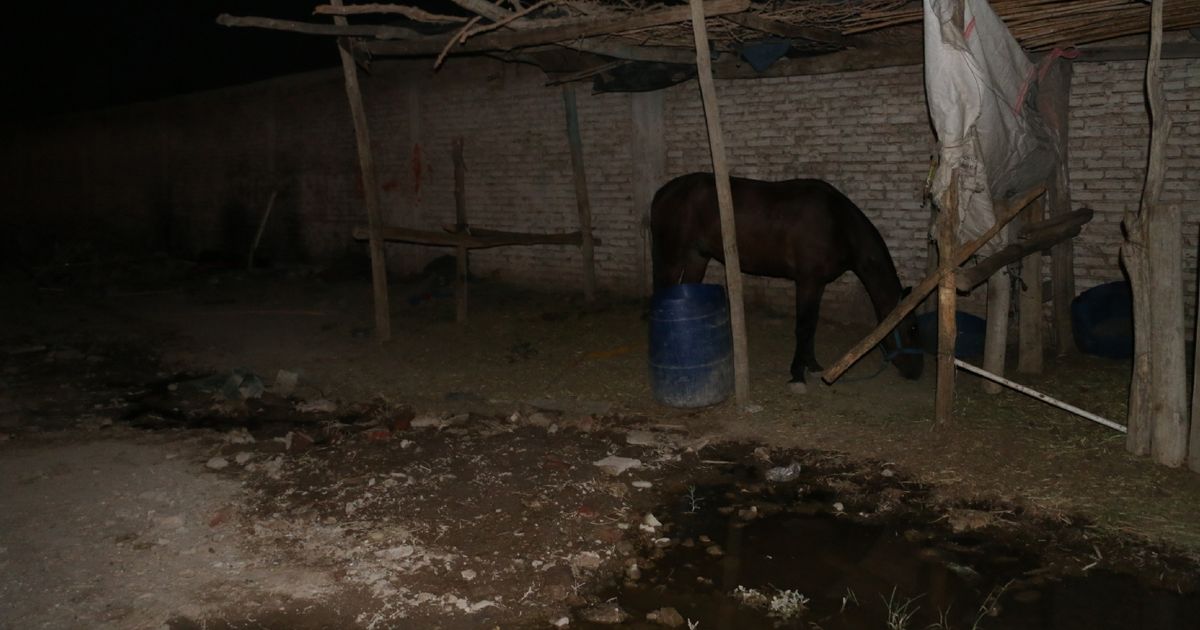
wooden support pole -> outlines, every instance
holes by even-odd
[[[1005,372],[1007,353],[1007,344],[1009,321],[1009,312],[1011,308],[1011,279],[1006,269],[1002,269],[990,277],[987,284],[987,311],[983,368],[991,373],[1003,376]],[[1003,388],[997,383],[990,381],[983,384],[984,391],[990,394],[999,394]]]
[[[370,141],[370,135],[355,62],[345,43],[339,40],[338,45],[347,96],[355,129],[357,149],[370,232],[369,247],[371,262],[375,328],[376,338],[382,341],[390,339],[391,335],[386,263],[382,230],[382,206]],[[336,16],[332,18],[338,26],[346,26],[346,17]],[[342,6],[341,0],[332,0],[332,6]]]
[[[1038,186],[1008,202],[998,204],[999,211],[995,224],[979,237],[953,250],[953,259],[942,261],[936,272],[930,274],[914,287],[910,293],[878,324],[874,330],[862,339],[823,373],[822,378],[826,383],[832,384],[851,366],[874,347],[938,285],[941,279],[962,264],[1007,225],[1026,206],[1045,191],[1045,186]]]
[[[466,205],[465,176],[465,164],[463,152],[463,138],[459,137],[452,140],[452,155],[454,171],[456,219],[455,232],[460,233],[467,233],[469,228]],[[456,248],[456,267],[455,286],[456,308],[456,323],[466,323],[468,303],[468,287],[467,283],[468,265],[468,248],[463,244],[459,244]]]
[[[938,424],[948,424],[952,419],[953,413],[955,370],[954,361],[957,336],[956,313],[956,288],[955,277],[957,265],[949,266],[941,276],[938,289],[938,334],[937,375],[935,405],[935,419]],[[940,215],[938,223],[938,243],[939,259],[943,261],[954,261],[956,240],[958,208],[958,173],[953,171],[944,204],[940,208]]]
[[[714,81],[702,0],[689,0],[695,45],[698,76],[704,106],[714,172],[719,208],[733,344],[735,384],[735,394],[738,405],[744,407],[749,401],[749,373],[742,284],[733,202]]]
[[[1070,307],[1075,295],[1074,260],[1074,244],[1070,238],[1055,245],[1051,251],[1051,275],[1053,298],[1053,327],[1056,351],[1059,356],[1069,353],[1074,345]],[[1061,73],[1065,92],[1056,99],[1054,110],[1058,124],[1055,130],[1060,148],[1059,161],[1051,177],[1047,191],[1048,214],[1052,217],[1057,217],[1071,212],[1070,184],[1068,163],[1069,127],[1067,123],[1072,66],[1068,63],[1060,63],[1053,71]]]
[[[1030,374],[1040,374],[1043,370],[1043,355],[1044,343],[1043,339],[1042,282],[1042,257],[1040,251],[1034,251],[1023,259],[1021,270],[1021,282],[1018,300],[1019,308],[1019,331],[1018,372]],[[1043,219],[1045,204],[1044,197],[1031,204],[1025,211],[1026,225],[1036,224]]]
[[[590,304],[595,302],[596,284],[590,201],[587,188],[586,173],[583,160],[583,153],[574,86],[570,84],[564,84],[562,88],[571,158],[580,229],[582,234],[581,255],[583,271],[585,301]]]
[[[1194,369],[1192,388],[1192,403],[1190,413],[1190,429],[1188,459],[1188,468],[1195,472],[1200,472],[1200,369]],[[1197,304],[1194,328],[1194,360],[1200,361],[1200,286],[1197,286]],[[1200,274],[1197,274],[1198,285],[1200,285]],[[1193,366],[1199,366],[1200,362],[1196,362]]]

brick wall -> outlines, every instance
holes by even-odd
[[[6,133],[13,141],[0,150],[3,183],[12,195],[0,213],[7,244],[55,237],[59,248],[163,249],[187,256],[209,251],[243,255],[271,190],[281,190],[261,250],[279,260],[325,260],[344,254],[362,256],[365,248],[348,237],[353,226],[365,223],[352,127],[339,71],[308,74],[43,123],[31,129]],[[474,226],[523,231],[566,231],[578,229],[561,91],[531,67],[454,58],[435,75],[426,63],[378,64],[363,80],[387,222],[436,230],[455,220],[450,143],[458,135],[465,139],[468,213]],[[921,67],[900,67],[821,76],[717,82],[731,168],[736,175],[769,179],[813,177],[829,180],[854,200],[879,227],[907,284],[924,276],[928,215],[919,198],[935,143],[927,118]],[[633,132],[633,111],[649,102],[626,94],[590,95],[582,86],[577,94],[595,232],[604,242],[595,252],[601,286],[634,295],[644,286],[645,204],[634,202],[635,191],[646,185],[646,167],[630,156],[665,153],[665,178],[709,167],[707,137],[697,88],[692,82],[663,92],[661,135]],[[1077,241],[1077,279],[1080,290],[1120,277],[1116,256],[1121,212],[1139,199],[1148,130],[1140,92],[1144,63],[1076,64],[1073,87],[1070,149],[1074,204],[1095,207],[1098,216]],[[1187,301],[1194,302],[1200,187],[1192,173],[1200,164],[1200,72],[1192,61],[1166,61],[1166,90],[1174,119],[1165,200],[1183,204]],[[577,288],[581,277],[577,248],[539,245],[479,251],[472,255],[473,272],[551,288]],[[856,280],[845,277],[826,292],[825,313],[866,319],[871,311]],[[790,310],[792,297],[788,282],[755,279],[748,283],[750,299]],[[390,244],[392,270],[409,272],[445,250]],[[708,278],[721,276],[715,263]]]

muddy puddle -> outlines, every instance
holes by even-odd
[[[572,628],[659,628],[676,623],[690,628],[953,629],[1200,629],[1200,593],[1149,585],[1144,578],[1093,568],[1104,560],[1098,545],[1077,560],[1084,570],[1072,570],[1060,547],[1051,554],[1038,547],[1051,544],[1052,535],[1025,531],[947,533],[948,516],[901,509],[882,519],[868,503],[853,505],[836,502],[834,493],[799,482],[772,486],[756,496],[737,486],[691,488],[671,510],[669,522],[649,558],[626,568],[624,583],[603,593],[602,598],[623,608],[629,619],[616,625],[609,619],[571,623]],[[948,515],[963,520],[951,527],[995,529],[994,511],[967,508]]]

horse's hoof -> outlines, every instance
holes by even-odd
[[[806,383],[798,381],[794,382],[790,382],[788,385],[789,390],[794,394],[799,395],[805,395],[807,392],[807,388]]]

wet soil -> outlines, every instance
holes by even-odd
[[[230,274],[131,297],[45,295],[4,311],[8,325],[0,339],[0,465],[7,466],[0,492],[16,509],[0,517],[0,627],[76,624],[125,628],[367,628],[594,627],[626,615],[623,628],[699,623],[697,627],[1196,628],[1200,487],[1194,476],[1126,456],[1111,435],[1015,395],[987,396],[965,378],[956,403],[958,425],[934,429],[928,420],[932,377],[911,384],[891,372],[793,397],[769,375],[787,371],[789,320],[768,311],[752,312],[756,414],[744,414],[728,405],[692,412],[657,407],[646,391],[644,326],[637,303],[588,308],[570,298],[485,286],[473,293],[471,325],[451,324],[452,305],[435,297],[397,312],[397,340],[382,346],[364,336],[363,286]],[[1125,366],[1083,357],[1055,361],[1037,384],[1057,396],[1120,419]],[[852,340],[856,328],[825,323],[817,351],[824,359]],[[610,456],[637,459],[640,466],[612,475],[595,464]],[[94,563],[46,562],[46,558],[83,554]],[[280,369],[300,375],[295,388],[276,382]],[[257,382],[227,388],[231,376],[252,373]],[[852,375],[867,376],[878,367],[865,360]]]

